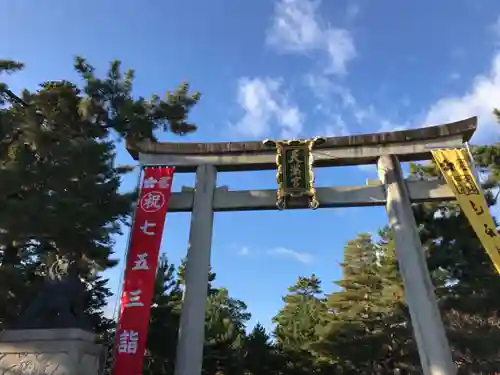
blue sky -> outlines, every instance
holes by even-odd
[[[185,79],[204,96],[190,118],[200,126],[197,133],[181,139],[166,134],[162,139],[172,141],[262,140],[266,138],[328,136],[393,130],[431,125],[476,115],[480,117],[480,128],[473,142],[498,141],[499,128],[491,115],[492,108],[500,103],[500,10],[496,0],[455,0],[408,2],[395,1],[341,0],[332,1],[284,0],[232,1],[228,0],[140,1],[54,0],[47,2],[18,0],[2,2],[0,15],[0,56],[26,62],[26,70],[7,79],[14,91],[27,87],[33,89],[43,80],[77,79],[71,67],[74,55],[83,55],[102,72],[113,58],[136,70],[135,94],[147,96],[172,89]],[[247,302],[253,315],[251,325],[258,321],[267,326],[282,304],[281,298],[299,275],[315,273],[321,277],[325,292],[333,289],[332,281],[339,278],[344,244],[360,232],[374,232],[386,222],[384,208],[356,208],[310,211],[220,213],[215,216],[212,256],[212,265],[217,274],[217,284],[228,287],[232,295]],[[161,248],[176,264],[185,255],[189,230],[189,214],[169,214]],[[374,167],[350,167],[317,170],[317,186],[362,185],[366,179],[375,177]],[[234,189],[275,188],[274,171],[237,173],[219,173],[218,183]],[[194,175],[177,174],[174,179],[174,190],[193,185]],[[113,290],[117,291],[122,264],[108,273]],[[123,258],[127,236],[116,241],[116,255]],[[133,163],[121,143],[118,147],[120,163]],[[132,189],[137,177],[132,174],[124,178],[123,190]]]

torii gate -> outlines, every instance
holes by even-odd
[[[315,167],[327,167],[369,164],[377,164],[380,182],[370,183],[366,186],[316,188],[316,196],[320,207],[386,206],[390,226],[394,233],[397,254],[422,367],[425,375],[455,375],[456,371],[438,308],[412,209],[410,203],[455,200],[453,193],[443,181],[405,181],[399,161],[418,161],[432,159],[430,149],[461,147],[471,138],[477,127],[477,118],[473,117],[458,122],[411,130],[339,137],[325,138],[311,151]],[[169,205],[169,212],[192,212],[188,250],[185,286],[175,370],[176,375],[200,375],[202,366],[207,285],[209,271],[214,211],[276,210],[276,190],[231,191],[226,188],[216,188],[216,172],[235,171],[270,170],[276,168],[276,151],[261,142],[193,143],[170,143],[142,141],[127,145],[130,154],[144,166],[159,165],[175,166],[178,173],[196,172],[196,181],[194,189],[186,189],[172,194]],[[289,203],[289,208],[306,208],[304,201],[299,199]]]

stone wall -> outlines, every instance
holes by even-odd
[[[101,350],[100,345],[96,344],[94,334],[78,329],[48,329],[44,330],[8,330],[0,333],[0,375],[98,375]]]

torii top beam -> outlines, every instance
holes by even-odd
[[[316,146],[313,151],[315,167],[340,166],[368,164],[375,164],[381,155],[397,155],[400,161],[410,161],[427,160],[431,158],[430,150],[434,148],[453,147],[460,147],[471,138],[477,127],[477,116],[459,121],[441,125],[409,130],[326,138],[326,142]],[[145,165],[167,165],[176,166],[176,172],[195,172],[197,165],[208,164],[214,165],[220,171],[272,170],[276,168],[275,159],[276,155],[275,150],[256,141],[248,142],[186,143],[155,142],[148,140],[135,143],[127,142],[127,149],[134,159]]]

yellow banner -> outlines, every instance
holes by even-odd
[[[475,178],[469,165],[467,154],[464,149],[451,149],[449,150],[433,150],[432,155],[447,183],[453,192],[462,210],[466,216],[492,261],[498,273],[500,273],[500,236],[497,231],[492,217],[490,213],[484,196]]]

